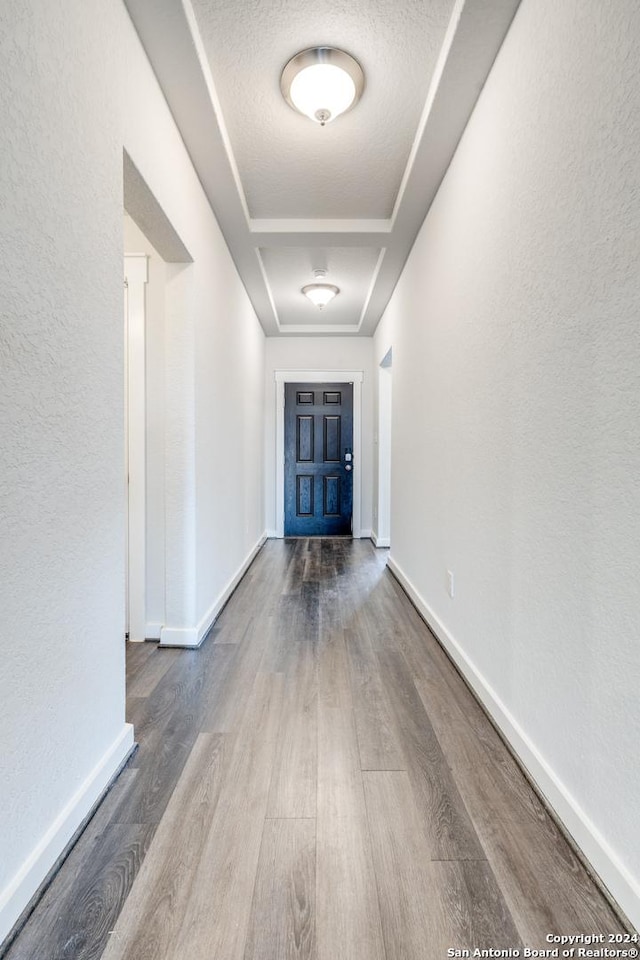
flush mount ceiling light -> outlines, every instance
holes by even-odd
[[[338,287],[330,284],[315,283],[304,286],[301,292],[313,303],[321,309],[335,297],[340,292]]]
[[[361,97],[364,87],[364,74],[358,62],[344,51],[331,47],[315,47],[300,52],[287,63],[281,75],[281,90],[286,101],[296,110],[323,126],[354,106]]]

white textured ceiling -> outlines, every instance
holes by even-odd
[[[441,182],[519,4],[516,0],[322,0],[124,0],[157,76],[262,325],[268,335],[372,334],[392,293],[418,231]],[[283,65],[299,51],[320,44],[343,48],[360,60],[367,82],[360,104],[323,128],[290,109],[280,95],[279,82]],[[313,267],[328,267],[327,280],[340,286],[341,294],[321,312],[302,298],[300,287],[313,280]]]
[[[251,217],[264,218],[381,218],[390,217],[453,5],[453,0],[352,0],[348,3],[322,0],[302,4],[299,0],[263,0],[253,3],[230,0],[192,0]],[[339,46],[355,56],[365,71],[366,88],[357,108],[323,128],[292,110],[281,96],[279,81],[285,63],[303,48],[320,45]]]

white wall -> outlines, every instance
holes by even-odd
[[[0,941],[40,880],[39,868],[59,852],[60,837],[77,826],[77,817],[130,747],[132,734],[124,727],[123,470],[123,316],[121,182],[118,174],[120,125],[109,76],[96,65],[103,63],[104,16],[99,3],[10,2],[3,4],[0,56],[0,184],[1,227],[0,416],[1,473],[0,488],[0,632],[0,807],[4,813],[0,841]],[[105,770],[92,773],[104,760]]]
[[[3,818],[0,846],[0,935],[2,939],[131,745],[131,730],[124,724],[124,564],[122,194],[122,150],[126,149],[194,259],[193,265],[167,268],[167,288],[177,289],[179,273],[190,276],[189,298],[181,297],[184,340],[194,348],[180,371],[166,370],[176,406],[190,377],[195,407],[184,415],[194,423],[188,442],[210,443],[217,463],[227,465],[224,485],[211,485],[210,464],[193,456],[174,463],[166,502],[175,505],[172,535],[186,551],[189,596],[174,605],[176,627],[193,630],[235,574],[243,551],[262,536],[262,451],[258,409],[264,375],[262,335],[172,119],[120,0],[5,0],[0,17],[0,181],[1,231],[0,440],[2,444],[0,586],[1,631],[0,686],[0,806]],[[225,383],[226,425],[208,405],[217,382]],[[168,336],[179,312],[169,295],[167,311]],[[231,340],[223,349],[223,329]]]
[[[362,500],[361,526],[364,535],[369,536],[372,528],[373,464],[373,401],[374,393],[372,355],[373,342],[371,338],[357,337],[322,337],[318,338],[280,337],[266,339],[264,397],[265,423],[265,523],[270,535],[274,537],[276,528],[276,497],[282,493],[276,489],[276,385],[274,377],[277,370],[328,370],[363,371],[364,377],[362,387],[362,447],[361,482]]]
[[[640,164],[640,7],[630,0],[605,5],[596,0],[524,0],[376,336],[376,361],[393,345],[393,404],[392,557],[395,565],[624,909],[640,926],[640,696],[640,647],[638,640],[640,421]],[[455,572],[455,600],[446,595],[446,569]]]
[[[197,502],[198,529],[197,550],[197,607],[199,621],[203,618],[264,534],[263,489],[263,460],[264,336],[238,277],[223,275],[210,287],[208,301],[203,304],[206,314],[215,322],[202,324],[197,331],[196,428]]]

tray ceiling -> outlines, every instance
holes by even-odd
[[[391,215],[451,12],[452,0],[391,3],[387,0],[355,0],[345,5],[320,0],[310,5],[291,0],[239,4],[233,0],[194,0],[194,11],[219,99],[250,215],[259,218],[383,218]],[[356,110],[322,128],[290,109],[280,93],[279,80],[284,64],[300,50],[321,44],[343,48],[357,58],[365,73],[365,92]]]
[[[344,332],[358,332],[352,327],[357,326],[381,252],[375,248],[348,247],[336,248],[273,247],[259,251],[277,304],[282,333],[302,333],[319,323],[352,328]],[[332,282],[340,288],[340,294],[320,311],[300,292],[303,285],[314,282],[313,269],[325,269]]]
[[[385,307],[516,10],[520,0],[356,0],[348,5],[326,0],[305,4],[288,0],[125,0],[266,334],[372,334]],[[279,82],[283,65],[298,51],[317,44],[343,47],[360,61],[366,76],[365,92],[359,105],[323,128],[291,110],[280,95]],[[313,268],[327,268],[327,281],[340,286],[341,294],[321,312],[302,297],[300,286],[313,281]]]

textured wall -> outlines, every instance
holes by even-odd
[[[621,874],[627,871],[629,895],[625,906],[640,923],[640,823],[638,585],[640,578],[640,513],[638,509],[640,386],[640,163],[640,10],[635,2],[524,0],[377,334],[376,359],[393,343],[393,452],[392,557],[523,730],[604,851]],[[446,569],[455,572],[455,600],[446,595]]]
[[[172,272],[190,272],[188,295],[180,300],[191,351],[190,365],[168,364],[172,410],[191,388],[187,446],[181,445],[166,468],[173,498],[172,535],[187,554],[171,556],[188,593],[176,613],[177,621],[197,619],[236,572],[242,550],[228,551],[228,542],[255,543],[262,531],[262,446],[258,394],[262,397],[263,337],[169,111],[120,0],[5,0],[0,11],[0,263],[0,349],[1,387],[0,556],[0,810],[0,940],[17,901],[3,914],[4,894],[45,835],[124,729],[124,554],[122,213],[123,146],[195,261]],[[208,403],[208,381],[223,377],[228,389],[224,398],[229,421],[223,432],[199,402]],[[208,467],[195,460],[195,441],[214,446],[217,462],[226,464],[225,491],[209,485]],[[230,327],[233,347],[218,349]],[[235,456],[239,445],[247,449],[243,460]],[[30,874],[33,889],[43,877]],[[44,856],[37,869],[49,869]]]
[[[0,893],[122,730],[124,721],[123,386],[121,149],[119,117],[114,105],[119,93],[112,51],[103,49],[109,4],[94,2],[7,2],[0,13],[0,196],[0,287],[0,444],[3,456],[0,477],[0,647],[0,806],[3,818],[0,856]]]
[[[265,420],[265,512],[267,530],[274,532],[276,525],[276,387],[274,376],[276,370],[335,370],[364,371],[362,389],[362,493],[361,526],[364,531],[371,531],[372,519],[373,400],[374,394],[372,359],[372,339],[359,337],[279,337],[266,339],[264,400]]]
[[[196,447],[198,524],[197,555],[197,618],[202,619],[264,533],[263,487],[264,425],[264,366],[265,338],[222,240],[218,236],[216,253],[220,271],[215,283],[201,289],[206,293],[201,322],[196,332],[197,354],[196,400],[197,420]],[[199,265],[204,278],[212,276],[210,260]]]

